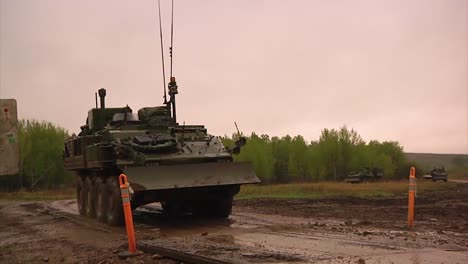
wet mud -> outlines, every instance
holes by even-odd
[[[164,215],[159,204],[152,204],[134,211],[134,219],[137,240],[141,243],[153,244],[235,263],[468,263],[468,184],[459,184],[455,190],[421,194],[416,201],[416,216],[415,227],[410,230],[406,228],[406,197],[366,199],[340,197],[315,199],[271,199],[237,200],[234,205],[233,214],[226,220],[197,218],[187,215],[175,219]],[[0,263],[175,263],[179,262],[151,253],[146,253],[134,258],[121,261],[116,254],[126,249],[125,229],[108,226],[78,215],[75,200],[62,200],[51,202],[18,202],[0,201]]]
[[[316,199],[260,199],[236,201],[236,206],[242,207],[244,212],[254,212],[271,215],[279,215],[304,218],[314,218],[320,220],[332,220],[343,221],[360,226],[369,226],[394,229],[405,229],[407,216],[407,196],[387,198],[373,198],[339,197]],[[415,204],[416,224],[414,230],[432,230],[438,232],[450,231],[460,233],[468,233],[468,184],[459,184],[456,189],[425,193],[418,196]]]

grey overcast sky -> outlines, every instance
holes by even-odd
[[[468,153],[468,0],[462,0],[306,0],[302,1],[268,0],[175,0],[174,72],[179,84],[178,120],[187,124],[205,124],[210,132],[217,135],[232,134],[235,120],[245,133],[255,132],[277,136],[302,134],[307,140],[317,140],[323,128],[338,128],[343,125],[353,128],[367,141],[374,139],[399,141],[407,152]],[[17,98],[20,117],[51,121],[75,133],[85,120],[88,109],[94,107],[94,92],[103,86],[108,90],[107,106],[131,106],[135,111],[144,106],[162,104],[162,77],[156,0],[125,1],[121,0],[0,0],[0,98]],[[166,50],[168,52],[170,0],[161,0]]]

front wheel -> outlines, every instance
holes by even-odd
[[[84,177],[78,176],[76,185],[77,199],[78,210],[80,215],[86,215],[86,211],[87,191],[87,187],[83,178]]]
[[[120,185],[117,177],[110,177],[106,180],[107,194],[107,205],[106,203],[107,208],[106,212],[107,224],[114,226],[120,226],[124,224],[124,219],[123,208],[120,189]]]
[[[85,195],[86,201],[86,207],[85,211],[87,216],[91,218],[95,218],[96,216],[95,205],[96,193],[95,182],[91,177],[87,177],[85,181],[86,191],[86,197]]]
[[[163,213],[170,217],[177,217],[182,215],[189,211],[186,204],[183,203],[185,202],[175,201],[162,201],[161,204],[162,210],[163,208]]]
[[[220,198],[212,200],[202,201],[195,205],[193,209],[194,215],[201,216],[219,218],[228,218],[232,211],[232,207],[233,197],[223,197],[225,198]]]
[[[214,205],[215,205],[214,210],[215,208],[214,215],[215,217],[222,218],[227,218],[232,212],[232,208],[233,198],[231,197],[227,198],[225,198],[217,200]]]
[[[97,220],[101,222],[107,222],[107,195],[108,197],[107,187],[105,183],[105,181],[102,177],[98,177],[95,182],[96,194],[95,203],[94,208],[95,206],[96,216]]]

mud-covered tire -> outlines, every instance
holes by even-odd
[[[120,190],[120,186],[117,177],[109,177],[106,181],[107,192],[106,217],[108,225],[116,226],[120,226],[124,224],[124,219],[123,208]]]
[[[214,201],[214,207],[213,216],[219,218],[227,218],[232,212],[232,208],[233,198],[231,197],[227,198],[225,198]]]
[[[96,219],[101,222],[106,223],[107,221],[107,187],[103,178],[102,177],[98,177],[95,182],[96,194],[95,203]]]
[[[208,201],[199,201],[194,205],[192,210],[192,214],[197,217],[206,217],[210,215],[210,211],[211,209],[209,205]]]
[[[166,212],[168,209],[169,211],[169,209],[168,205],[169,206],[168,202],[162,201],[160,203],[161,207],[163,210],[163,212]]]
[[[78,210],[80,215],[86,215],[86,199],[87,191],[85,181],[82,176],[78,176],[77,179],[76,185],[77,199]]]
[[[183,215],[186,210],[184,210],[183,205],[180,203],[172,201],[165,201],[160,203],[164,214],[170,217],[175,217]]]
[[[85,210],[86,216],[90,217],[91,218],[95,218],[96,216],[95,205],[96,193],[96,189],[94,179],[90,178],[92,177],[87,177],[85,181],[86,190],[85,194],[87,195],[85,196],[86,202],[86,206]]]
[[[193,209],[193,214],[196,216],[210,217],[217,218],[228,218],[232,211],[232,201],[233,201],[232,197],[224,197],[214,200],[202,201],[196,205]]]

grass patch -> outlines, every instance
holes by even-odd
[[[451,171],[449,171],[448,176],[448,180],[453,179],[468,180],[468,168],[458,168],[460,169],[455,169]]]
[[[408,190],[408,181],[392,181],[390,182],[381,182],[354,184],[338,182],[299,183],[264,185],[243,185],[240,192],[235,199],[273,198],[295,199],[302,198],[312,198],[342,196],[368,198],[377,197],[388,197],[407,194]],[[37,191],[30,192],[25,190],[14,192],[0,192],[0,200],[33,201],[59,200],[76,198],[76,190],[73,188],[59,190]],[[458,183],[444,182],[435,182],[419,179],[417,182],[417,189],[418,193],[450,189],[455,187]]]
[[[76,197],[76,193],[75,189],[64,189],[62,190],[58,190],[36,191],[31,191],[33,192],[23,190],[15,192],[0,192],[0,200],[4,200],[27,201],[38,201],[55,200],[72,199]]]
[[[377,182],[371,183],[353,184],[341,182],[296,183],[290,184],[260,185],[243,185],[239,194],[235,199],[270,198],[287,198],[291,199],[298,198],[306,198],[329,197],[337,196],[366,197],[387,197],[406,194],[408,191],[408,181],[394,181],[390,182]],[[417,183],[417,189],[418,193],[447,189],[455,187],[457,183],[443,182],[436,182],[420,180]]]

